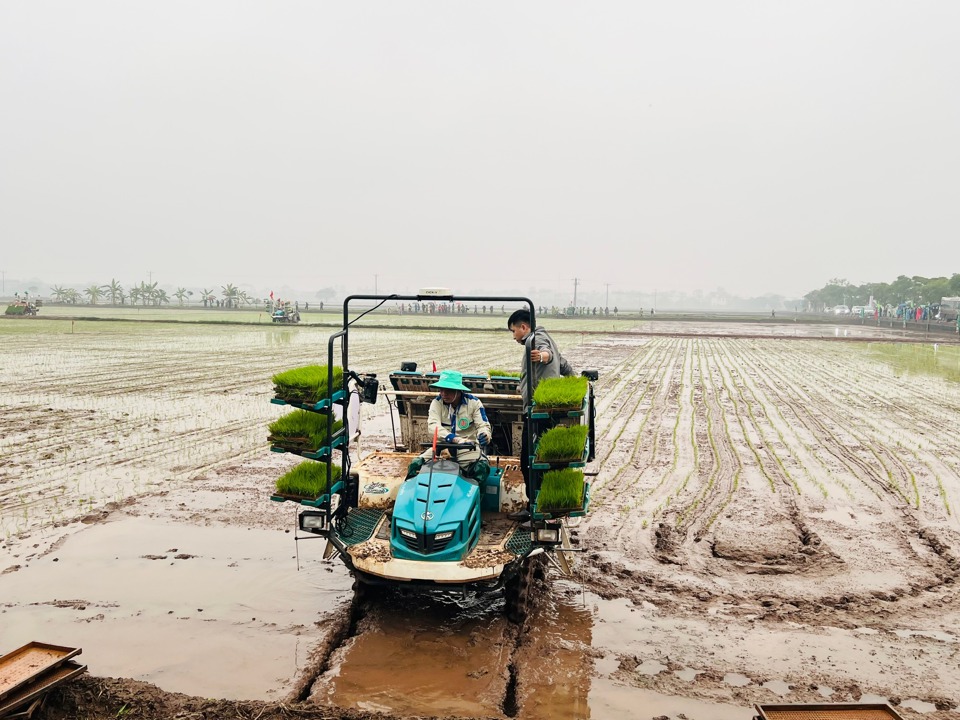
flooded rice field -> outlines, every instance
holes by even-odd
[[[787,327],[766,337],[683,323],[672,333],[555,333],[574,367],[599,369],[596,476],[590,513],[575,530],[580,554],[573,579],[550,574],[536,585],[534,611],[522,628],[505,621],[500,600],[446,602],[398,594],[354,603],[351,579],[339,561],[323,561],[321,543],[295,540],[296,506],[268,500],[273,480],[296,460],[267,450],[265,425],[283,411],[270,403],[272,373],[325,358],[328,329],[307,328],[61,321],[0,324],[0,652],[33,640],[81,647],[91,674],[58,697],[61,716],[114,717],[123,705],[151,717],[187,716],[298,717],[634,718],[750,719],[754,703],[890,701],[904,717],[960,718],[960,521],[960,445],[955,440],[960,411],[957,345],[921,343],[819,341],[823,327]],[[519,349],[506,332],[446,333],[393,329],[350,334],[354,368],[384,374],[406,359],[474,372],[519,364]],[[366,412],[360,452],[392,447],[391,424],[383,398]]]

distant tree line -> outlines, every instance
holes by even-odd
[[[75,288],[56,286],[50,289],[55,301],[64,304],[86,303],[96,305],[101,303],[120,306],[125,305],[158,306],[170,304],[174,298],[179,306],[184,306],[195,293],[182,287],[178,287],[172,296],[158,286],[157,282],[148,283],[143,282],[125,289],[118,281],[112,280],[108,285],[94,285],[80,291]],[[230,283],[221,287],[219,293],[213,289],[202,289],[199,300],[206,307],[237,308],[262,301],[251,296]]]
[[[850,306],[867,305],[872,296],[877,304],[895,306],[905,302],[912,305],[938,304],[943,297],[953,297],[960,296],[960,274],[953,274],[950,278],[944,277],[931,278],[901,275],[893,283],[866,283],[859,286],[853,285],[843,279],[831,279],[823,288],[812,291],[804,296],[810,310],[820,311],[840,304]]]

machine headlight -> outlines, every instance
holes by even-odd
[[[446,540],[454,536],[454,531],[446,531],[440,532],[435,534],[435,540],[439,541]]]
[[[412,531],[403,528],[399,528],[399,533],[404,537],[411,539],[416,539],[417,537],[416,533]]]
[[[536,533],[535,537],[537,542],[548,543],[560,543],[560,531],[558,527],[545,527],[536,529]]]
[[[324,528],[326,524],[326,516],[324,512],[308,511],[304,511],[299,515],[300,523],[300,528],[305,531],[312,530],[316,530]]]

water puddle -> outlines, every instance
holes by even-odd
[[[686,668],[674,672],[675,675],[681,679],[688,682],[695,682],[696,676],[702,672],[691,668]]]
[[[615,654],[607,654],[595,661],[595,671],[598,675],[607,676],[616,671],[619,667],[619,660]]]
[[[922,701],[918,699],[911,698],[903,701],[901,704],[902,707],[906,707],[917,712],[924,713],[935,712],[937,708],[935,704],[928,702]]]
[[[95,525],[73,535],[53,553],[30,561],[29,568],[3,575],[4,643],[9,649],[37,639],[83,648],[81,658],[92,674],[145,680],[170,691],[232,699],[277,699],[290,690],[293,681],[320,634],[325,610],[340,606],[349,595],[349,579],[343,571],[331,571],[312,563],[297,573],[292,536],[276,531],[217,526],[206,527],[119,515],[116,520]]]
[[[590,709],[593,717],[605,720],[621,720],[660,717],[677,718],[681,716],[698,720],[751,720],[754,715],[752,708],[706,702],[698,700],[667,695],[653,691],[627,687],[605,679],[595,679],[590,694]],[[575,717],[557,715],[556,717]]]
[[[591,714],[587,699],[594,670],[591,652],[592,614],[563,582],[554,582],[528,620],[528,626],[518,647],[518,628],[503,617],[502,599],[495,595],[455,602],[424,596],[387,594],[364,606],[367,614],[358,622],[355,635],[332,655],[329,671],[316,680],[311,693],[311,700],[340,707],[392,712],[396,714],[490,716],[507,714],[527,720],[547,720],[553,718],[589,718]],[[615,655],[606,661],[611,673],[619,665]]]
[[[645,660],[634,670],[639,674],[650,676],[654,676],[667,669],[668,667],[654,660]]]
[[[573,720],[585,720],[592,717],[604,717],[591,710],[592,677],[597,673],[592,661],[593,627],[592,610],[583,604],[581,594],[569,583],[554,581],[550,596],[531,617],[529,631],[515,657],[519,683],[517,690],[518,718],[525,720],[553,720],[557,718],[569,718]]]
[[[726,673],[723,678],[723,683],[737,687],[743,687],[750,684],[751,682],[750,678],[740,673]]]
[[[948,633],[944,632],[929,630],[897,630],[893,633],[904,639],[916,636],[929,638],[946,643],[957,643],[957,637]]]
[[[771,691],[780,696],[788,695],[791,691],[789,684],[781,680],[771,680],[766,682],[762,683],[762,687]]]
[[[494,600],[465,609],[456,604],[429,597],[404,596],[387,593],[367,604],[367,614],[358,624],[355,636],[332,655],[329,672],[317,679],[311,694],[311,700],[344,708],[387,711],[399,714],[452,714],[470,716],[499,714],[510,678],[507,670],[514,642],[500,606]]]

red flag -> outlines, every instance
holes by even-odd
[[[435,361],[433,361],[432,364],[432,371],[435,372],[437,371],[437,366]]]
[[[275,292],[271,291],[269,296],[272,301],[274,298],[274,293]]]

